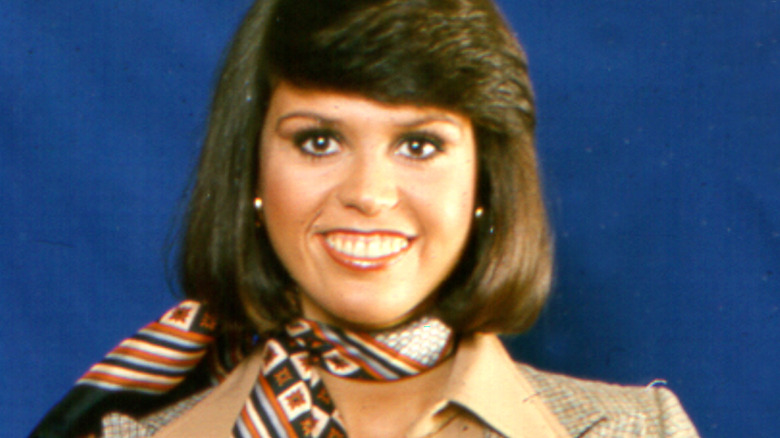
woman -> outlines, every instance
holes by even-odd
[[[190,209],[183,253],[183,285],[189,299],[124,342],[88,372],[33,432],[33,436],[354,436],[693,436],[697,435],[672,393],[663,388],[624,388],[543,373],[512,362],[494,334],[520,332],[533,324],[549,290],[551,249],[538,180],[533,142],[534,109],[525,56],[490,0],[277,0],[258,0],[236,36],[219,83]]]

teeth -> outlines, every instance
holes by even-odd
[[[404,237],[395,235],[383,234],[364,234],[342,233],[329,233],[326,237],[326,242],[333,250],[351,257],[367,259],[374,259],[389,256],[400,252],[408,246],[408,240]]]
[[[354,248],[354,252],[352,255],[363,258],[367,257],[366,248],[366,244],[365,240],[361,239],[355,242]]]

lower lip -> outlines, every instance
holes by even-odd
[[[347,255],[337,251],[328,245],[323,234],[319,235],[320,242],[329,256],[336,262],[341,265],[350,269],[360,271],[371,271],[380,270],[388,267],[395,263],[411,248],[413,241],[409,240],[408,245],[400,251],[383,257],[375,258],[360,258]]]

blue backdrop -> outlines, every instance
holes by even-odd
[[[557,244],[557,281],[552,299],[535,330],[509,342],[515,356],[543,368],[622,383],[643,384],[662,377],[679,396],[705,437],[774,437],[780,435],[780,291],[780,3],[774,0],[592,1],[503,0],[502,5],[528,51],[538,97],[540,154]],[[24,436],[93,361],[175,301],[165,267],[204,128],[208,102],[222,51],[250,1],[212,2],[3,0],[0,4],[0,386],[1,435]]]

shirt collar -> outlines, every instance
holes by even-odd
[[[520,372],[506,351],[498,337],[492,334],[476,334],[460,341],[445,394],[446,403],[438,408],[440,412],[447,404],[455,404],[467,410],[502,435],[515,438],[546,438],[570,436],[557,418],[543,402],[538,393]]]

